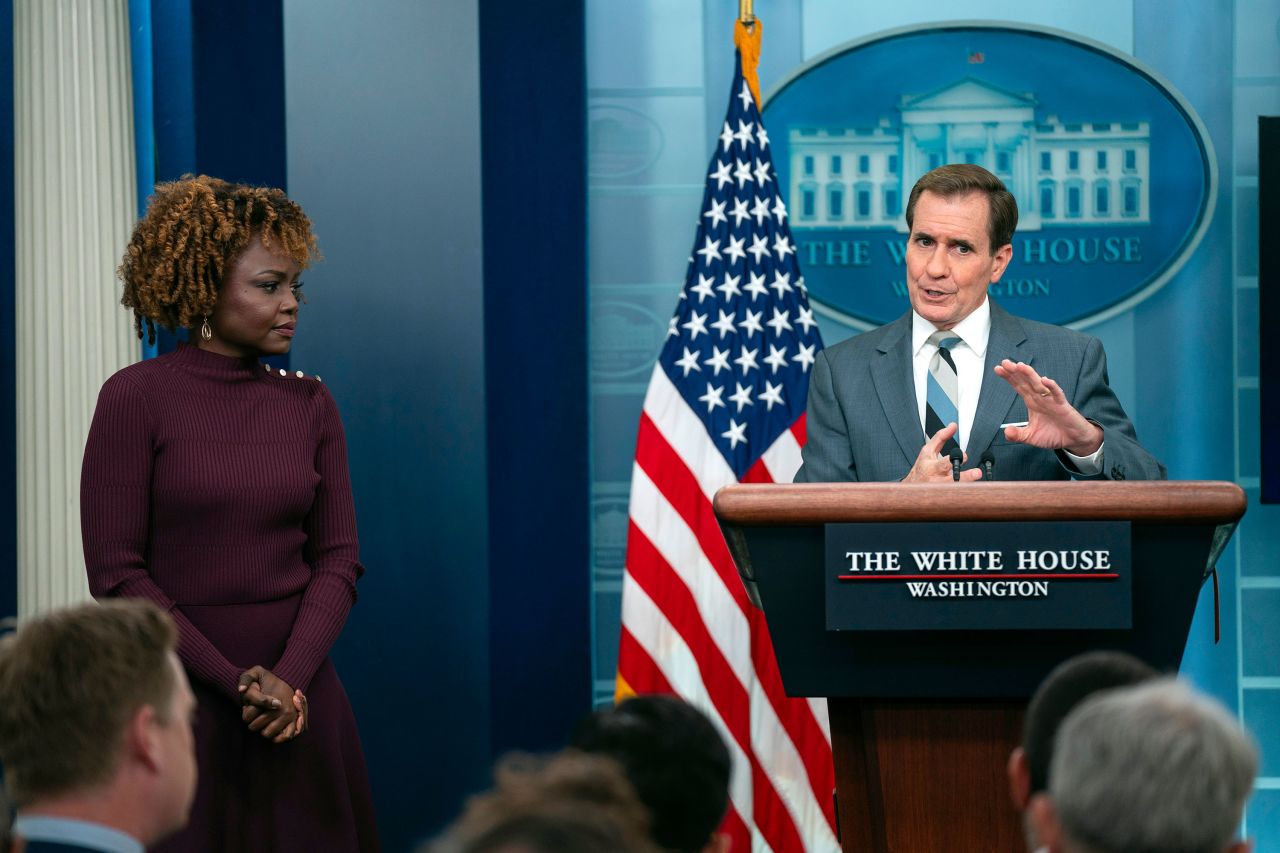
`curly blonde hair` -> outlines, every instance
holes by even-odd
[[[171,330],[191,327],[214,309],[224,272],[257,235],[264,246],[283,253],[305,268],[320,257],[310,221],[302,209],[279,189],[236,184],[203,175],[185,175],[177,181],[158,184],[144,217],[136,224],[117,274],[123,284],[122,304],[133,310],[138,337],[142,338],[145,321],[148,342],[154,342],[156,324]]]

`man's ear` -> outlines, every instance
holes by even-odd
[[[725,833],[717,832],[712,834],[711,838],[707,845],[703,848],[703,853],[729,853],[732,840],[729,834]]]
[[[1048,794],[1041,792],[1031,797],[1028,803],[1026,814],[1036,838],[1038,839],[1043,849],[1053,853],[1063,853],[1063,838],[1054,803]]]
[[[1253,853],[1254,844],[1252,840],[1247,839],[1232,843],[1226,850],[1225,853]]]
[[[1012,256],[1012,245],[1008,243],[995,250],[994,255],[991,278],[992,283],[997,282],[1007,268]]]
[[[1029,767],[1024,749],[1019,746],[1012,751],[1007,762],[1007,772],[1011,799],[1017,811],[1024,811],[1027,807],[1031,794],[1031,784]]]
[[[126,727],[123,750],[125,757],[141,763],[153,770],[159,770],[161,751],[156,710],[151,705],[142,705],[132,714]]]

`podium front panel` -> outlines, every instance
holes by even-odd
[[[1097,648],[1130,652],[1160,670],[1175,671],[1180,663],[1212,543],[1214,529],[1206,526],[1133,524],[1133,624],[1130,629],[1086,631],[826,631],[824,607],[824,540],[822,526],[742,528],[787,695],[797,696],[888,698],[1027,698],[1054,666],[1075,654]]]

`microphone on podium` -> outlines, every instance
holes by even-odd
[[[993,480],[994,456],[990,448],[983,453],[980,461],[984,474],[983,479],[988,481]]]

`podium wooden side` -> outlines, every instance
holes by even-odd
[[[1025,703],[1048,672],[1065,658],[1094,648],[1129,651],[1159,669],[1174,672],[1179,664],[1201,587],[1247,506],[1243,490],[1228,482],[1186,482],[1064,482],[1050,483],[734,485],[718,492],[714,508],[751,600],[764,609],[787,695],[828,697],[838,794],[837,814],[844,851],[982,851],[1023,849],[1022,825],[1009,797],[1005,769],[1010,750],[1020,742]],[[1128,521],[1132,523],[1133,617],[1131,629],[1062,631],[826,631],[824,603],[823,525],[836,522],[1055,521]]]

